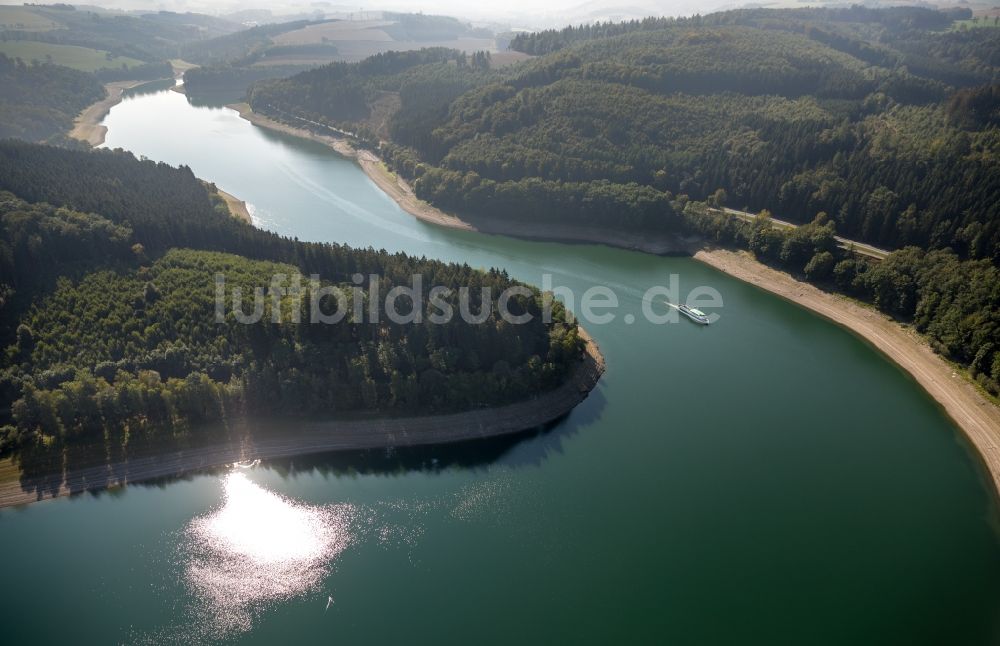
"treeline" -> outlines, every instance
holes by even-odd
[[[184,45],[181,52],[184,59],[197,64],[211,66],[228,65],[243,66],[251,64],[268,48],[272,45],[272,36],[302,28],[314,23],[306,19],[292,22],[264,25],[250,28],[210,39],[190,42]]]
[[[335,45],[328,43],[320,43],[300,45],[275,45],[272,38],[279,34],[322,22],[300,20],[291,22],[259,26],[208,40],[190,43],[184,49],[184,58],[200,65],[185,72],[184,79],[186,93],[193,101],[222,95],[242,99],[250,86],[256,82],[287,77],[315,66],[311,64],[259,64],[272,57],[291,56],[311,56],[334,57],[338,51]]]
[[[264,52],[263,58],[268,58],[284,56],[298,56],[305,57],[309,56],[324,57],[333,57],[339,53],[339,49],[335,44],[328,42],[320,42],[318,43],[312,43],[292,45],[273,45]]]
[[[419,161],[497,181],[516,181],[529,177],[566,182],[606,180],[622,183],[634,182],[704,200],[718,187],[727,189],[731,207],[773,208],[786,219],[801,220],[804,214],[828,211],[844,235],[886,247],[917,245],[932,248],[950,247],[967,257],[1000,259],[999,170],[986,151],[997,150],[996,129],[968,132],[948,125],[940,107],[916,107],[867,116],[851,124],[813,100],[753,99],[736,95],[658,97],[642,91],[619,88],[612,102],[602,85],[567,79],[539,89],[514,90],[503,86],[485,88],[465,96],[453,105],[451,120],[422,140],[412,139]]]
[[[677,224],[667,193],[635,183],[620,184],[602,180],[587,182],[557,182],[533,178],[500,182],[483,178],[471,171],[466,173],[429,168],[414,181],[415,194],[424,200],[457,212],[472,213],[492,219],[520,222],[550,221],[585,226],[595,226],[626,230],[642,229],[667,231]]]
[[[197,95],[221,91],[236,93],[242,96],[248,87],[259,81],[282,78],[296,73],[303,70],[303,66],[280,66],[274,65],[247,67],[246,66],[220,65],[191,68],[186,71],[183,78],[186,93]]]
[[[167,60],[140,65],[136,65],[126,68],[105,68],[95,71],[94,75],[102,82],[108,82],[126,80],[149,80],[168,79],[173,77],[173,67]]]
[[[946,30],[953,20],[971,19],[971,10],[964,8],[937,10],[920,7],[890,7],[875,9],[854,5],[850,7],[819,7],[795,9],[741,9],[685,18],[650,18],[619,23],[598,23],[532,33],[520,33],[511,40],[510,49],[536,55],[545,55],[582,43],[663,30],[684,30],[728,26],[743,26],[775,32],[780,31],[802,34],[870,64],[892,69],[907,68],[911,74],[957,86],[988,82],[993,79],[991,68],[997,66],[998,40],[990,30],[972,30],[968,33],[951,32]]]
[[[1000,268],[987,260],[963,260],[951,250],[928,251],[915,247],[908,247],[890,254],[884,261],[874,261],[838,248],[833,221],[823,212],[810,223],[791,230],[775,227],[765,211],[750,223],[708,208],[702,203],[691,202],[686,205],[682,216],[686,230],[699,233],[713,241],[750,249],[759,260],[803,276],[811,281],[870,303],[891,316],[912,323],[917,330],[926,335],[937,352],[967,368],[978,383],[993,395],[1000,395]]]
[[[909,245],[954,249],[961,257],[1000,259],[1000,179],[993,159],[998,143],[991,116],[992,89],[950,91],[936,81],[871,65],[802,36],[742,28],[686,26],[589,41],[527,63],[498,82],[476,87],[452,103],[445,121],[422,128],[421,138],[406,142],[424,163],[500,181],[517,181],[528,177],[567,182],[600,180],[635,182],[703,201],[719,187],[726,189],[731,206],[774,210],[786,219],[805,221],[820,210],[829,213],[843,235],[890,248]],[[764,12],[772,23],[797,12]],[[688,67],[693,86],[673,70]],[[760,97],[747,88],[773,93]],[[783,92],[792,102],[772,95]]]
[[[335,245],[302,243],[252,228],[229,216],[188,170],[140,160],[120,151],[79,152],[4,141],[0,146],[0,174],[5,188],[30,197],[31,202],[0,192],[0,307],[4,368],[0,375],[0,452],[50,452],[77,440],[126,442],[129,433],[168,437],[189,433],[202,422],[223,421],[244,414],[323,415],[372,412],[411,413],[460,410],[509,402],[559,385],[578,359],[582,343],[559,306],[550,325],[541,320],[542,296],[536,291],[511,299],[512,314],[531,313],[531,323],[513,326],[500,317],[495,298],[514,283],[505,273]],[[376,275],[381,296],[396,286],[410,286],[414,274],[422,275],[422,321],[396,324],[386,317],[357,319],[351,306],[339,324],[310,324],[313,303],[308,298],[280,297],[276,325],[271,290],[273,275],[300,276],[305,290],[313,273],[352,299],[353,274]],[[434,324],[428,315],[441,309],[428,293],[434,285],[453,289],[443,300],[459,312],[459,288],[469,288],[471,313],[489,311],[478,324],[456,315],[446,324]],[[242,289],[242,311],[253,311],[254,292],[261,292],[262,316],[257,324],[238,323],[231,289]],[[216,323],[214,275],[226,275],[226,322]],[[315,305],[327,316],[338,311],[338,300],[329,294]],[[396,302],[399,314],[412,313],[413,302],[405,296]]]
[[[415,51],[381,53],[357,63],[333,63],[283,79],[257,83],[248,91],[248,101],[254,110],[281,120],[293,115],[301,119],[359,134],[361,139],[378,141],[373,132],[379,130],[382,136],[391,135],[396,142],[406,145],[419,145],[430,137],[430,132],[445,118],[450,103],[464,92],[495,76],[490,67],[490,58],[487,52],[476,52],[470,57],[462,52],[445,48],[428,48]],[[375,122],[373,106],[394,94],[399,100],[387,123]],[[295,125],[308,125],[297,121]]]
[[[834,99],[861,99],[878,87],[878,79],[868,78],[863,65],[857,60],[815,43],[797,34],[774,32],[766,36],[758,29],[742,27],[706,28],[695,31],[676,28],[592,42],[546,59],[546,65],[563,57],[580,58],[579,77],[597,81],[634,86],[659,94],[677,93],[702,94],[734,92],[746,95],[778,95],[792,97],[807,95]],[[565,65],[559,76],[566,77],[571,66]]]
[[[386,25],[380,28],[397,41],[442,41],[453,40],[463,37],[491,38],[493,34],[488,28],[475,28],[452,17],[407,13],[383,12],[383,19],[393,21],[393,24]]]
[[[210,252],[172,250],[149,266],[127,271],[94,271],[75,282],[64,279],[23,318],[14,344],[5,349],[4,388],[21,392],[10,405],[13,427],[3,434],[17,446],[42,440],[62,442],[99,439],[128,427],[168,433],[206,422],[249,414],[279,416],[334,416],[367,411],[410,413],[458,410],[506,403],[557,386],[580,352],[575,330],[564,325],[544,326],[540,320],[541,296],[523,300],[518,306],[536,316],[536,323],[524,327],[508,325],[494,312],[480,324],[454,323],[371,324],[348,317],[340,323],[328,325],[309,323],[310,303],[285,299],[279,310],[282,322],[274,325],[269,297],[261,324],[241,324],[230,314],[223,325],[214,321],[214,274],[224,273],[228,290],[239,286],[245,295],[271,283],[273,274],[297,275],[295,267]],[[511,282],[495,272],[473,281],[500,291]],[[291,319],[297,308],[299,321]]]
[[[292,112],[301,117],[333,123],[358,122],[367,119],[371,113],[370,105],[378,91],[393,89],[398,91],[404,80],[400,77],[403,73],[422,66],[435,67],[441,74],[448,62],[464,58],[460,52],[444,48],[430,48],[416,51],[380,53],[357,63],[333,63],[295,75],[287,79],[257,84],[248,91],[249,102],[255,111],[266,112],[276,110]],[[451,77],[458,74],[458,66],[452,65]]]
[[[81,151],[42,146],[16,141],[0,141],[0,190],[6,190],[30,202],[43,202],[84,212],[98,213],[117,223],[129,225],[150,252],[158,254],[173,246],[188,246],[207,249],[214,245],[251,246],[253,241],[239,241],[240,232],[254,240],[260,236],[278,238],[272,234],[254,233],[255,229],[234,219],[220,216],[204,186],[185,165],[179,168],[147,160],[139,161],[130,153],[120,150]],[[233,248],[223,248],[228,251],[240,251]]]
[[[301,124],[331,125],[351,133],[385,120],[386,92],[400,99],[380,137],[390,139],[382,154],[395,170],[415,182],[420,194],[438,205],[488,217],[508,217],[502,209],[566,220],[584,184],[605,181],[636,197],[625,202],[640,204],[638,189],[704,200],[722,187],[731,207],[773,210],[786,219],[807,223],[816,212],[828,212],[841,235],[887,248],[951,249],[962,258],[1000,260],[1000,166],[994,162],[999,144],[993,85],[955,88],[945,83],[994,77],[1000,67],[1000,40],[985,46],[980,35],[937,32],[957,14],[918,8],[874,9],[851,7],[790,10],[742,10],[685,19],[652,19],[619,24],[600,24],[521,37],[521,44],[561,41],[551,53],[504,70],[478,70],[445,49],[376,57],[354,64],[334,64],[283,80],[258,83],[249,94],[254,110]],[[635,226],[660,226],[671,219],[628,210],[602,218]],[[593,223],[593,213],[580,211],[581,222]]]
[[[302,243],[251,226],[219,209],[205,185],[185,165],[178,168],[149,160],[137,160],[131,153],[120,150],[79,151],[43,146],[14,141],[0,141],[0,190],[6,190],[29,202],[42,202],[86,213],[97,213],[117,225],[127,226],[147,256],[156,258],[170,248],[179,247],[227,252],[254,258],[291,263],[307,274],[317,273],[334,282],[346,282],[356,272],[382,274],[404,255],[389,255],[370,249],[355,249],[332,243]],[[18,264],[9,276],[16,291],[23,283],[45,275],[50,267],[40,261]],[[438,265],[429,262],[425,270]]]
[[[971,18],[971,9],[957,9],[942,11],[920,7],[891,7],[874,9],[858,5],[834,8],[818,7],[795,9],[740,9],[684,18],[654,17],[622,22],[600,22],[534,32],[520,32],[510,41],[510,49],[534,55],[548,54],[580,42],[610,38],[626,34],[656,31],[677,26],[696,27],[719,25],[751,25],[779,29],[791,27],[796,28],[811,24],[839,24],[863,26],[877,25],[892,33],[916,30],[926,31],[946,29],[953,20]]]
[[[784,10],[741,10],[684,19],[653,19],[616,24],[600,24],[514,37],[512,48],[540,56],[516,66],[466,78],[474,85],[454,96],[429,71],[459,66],[443,62],[378,72],[385,60],[338,66],[259,86],[257,110],[279,104],[285,119],[367,119],[381,90],[398,92],[401,106],[389,120],[390,140],[379,149],[386,163],[412,182],[418,197],[463,215],[506,220],[554,221],[622,230],[692,232],[752,250],[760,259],[870,302],[884,312],[912,322],[947,357],[969,368],[983,386],[997,394],[1000,377],[997,268],[1000,263],[1000,111],[995,80],[1000,69],[1000,42],[990,30],[944,31],[967,12],[904,7],[877,9],[855,7]],[[791,232],[770,226],[766,217],[753,224],[698,208],[706,200],[717,206],[767,210],[804,225]],[[897,251],[881,264],[840,251],[834,233]]]
[[[577,42],[608,38],[628,33],[659,30],[671,26],[685,19],[669,17],[650,17],[642,19],[623,22],[598,22],[566,27],[558,30],[552,29],[535,32],[518,32],[509,42],[509,49],[532,55],[540,56],[552,53]]]
[[[11,59],[0,53],[0,138],[14,137],[34,141],[62,141],[73,125],[75,117],[87,106],[104,98],[106,94],[103,87],[93,75],[57,65],[45,64],[30,65],[18,59]]]

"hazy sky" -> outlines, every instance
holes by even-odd
[[[497,2],[473,2],[458,0],[368,0],[317,2],[306,0],[97,0],[90,3],[111,8],[188,11],[218,14],[245,9],[269,9],[276,14],[317,11],[336,12],[384,9],[450,15],[473,20],[496,20],[511,23],[515,26],[536,27],[588,22],[598,19],[622,19],[650,15],[687,15],[712,11],[721,7],[736,6],[745,2],[729,0],[599,0],[504,0]]]

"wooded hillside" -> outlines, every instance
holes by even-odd
[[[352,413],[414,413],[458,410],[507,403],[559,385],[578,359],[581,347],[576,330],[558,307],[550,325],[542,321],[542,297],[537,291],[511,299],[512,314],[532,313],[532,322],[516,326],[502,319],[496,301],[501,291],[516,284],[504,273],[331,244],[306,244],[254,228],[230,216],[223,205],[188,169],[139,160],[122,151],[76,151],[0,141],[0,191],[0,287],[0,342],[5,362],[0,377],[0,450],[36,450],[82,439],[141,432],[148,435],[196,433],[200,423],[248,414],[337,416]],[[395,286],[411,286],[414,273],[422,276],[420,321],[394,324],[384,313],[375,321],[350,309],[338,324],[311,323],[312,301],[282,298],[274,324],[274,300],[266,297],[260,323],[243,324],[236,317],[231,289],[241,287],[247,314],[255,290],[270,291],[276,273],[290,289],[296,275],[307,291],[311,273],[352,300],[355,274],[375,276],[381,299]],[[490,308],[480,324],[463,321],[459,313],[459,287],[469,289],[471,313]],[[216,274],[226,276],[226,322],[216,322]],[[316,303],[325,315],[338,312],[338,299],[329,294]],[[444,302],[457,314],[441,325],[429,316],[440,312]],[[399,314],[413,313],[412,301],[407,296],[396,301]],[[452,290],[432,302],[430,290],[437,285]]]
[[[523,222],[554,221],[662,234],[690,232],[750,248],[762,259],[872,302],[885,312],[915,323],[945,355],[967,366],[988,389],[1000,391],[1000,328],[995,268],[1000,264],[1000,106],[996,84],[1000,70],[1000,42],[994,29],[948,30],[969,11],[910,8],[854,8],[750,9],[686,18],[597,24],[516,36],[510,47],[537,57],[505,69],[467,65],[453,57],[384,71],[376,61],[325,68],[251,88],[252,108],[280,119],[299,117],[359,134],[362,145],[378,146],[383,159],[413,183],[418,197],[457,213]],[[705,210],[704,204],[770,212],[785,220],[811,225],[793,234],[768,225],[767,217],[754,226]],[[834,234],[898,251],[878,267],[838,250]],[[400,98],[378,145],[367,126],[377,107],[386,105],[385,92]],[[451,79],[450,87],[423,79]]]

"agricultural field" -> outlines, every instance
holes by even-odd
[[[526,60],[533,58],[532,56],[524,53],[512,50],[498,52],[494,50],[491,54],[490,65],[494,68],[502,68]]]
[[[0,53],[12,58],[19,58],[27,62],[35,61],[52,63],[87,72],[93,72],[99,69],[129,67],[143,65],[142,61],[124,56],[114,56],[108,52],[90,48],[33,41],[0,41]]]
[[[65,27],[63,25],[26,7],[20,6],[5,5],[0,7],[0,30],[39,31],[46,31]]]
[[[380,28],[392,25],[394,21],[380,20],[354,21],[337,20],[323,23],[309,25],[300,29],[279,34],[272,38],[273,43],[280,46],[285,45],[289,46],[348,41],[371,41],[392,42],[392,37]]]
[[[470,53],[476,51],[496,51],[495,38],[481,36],[463,28],[459,23],[447,24],[445,29],[421,29],[422,25],[413,26],[406,23],[413,18],[405,15],[402,20],[367,20],[357,21],[339,20],[310,25],[271,37],[275,46],[296,46],[326,44],[337,46],[337,55],[328,57],[300,57],[290,56],[275,58],[259,63],[264,65],[313,63],[318,64],[335,60],[355,62],[373,55],[389,51],[404,51],[430,47],[446,47],[462,50]],[[448,37],[450,32],[454,33],[454,37]]]
[[[979,16],[968,20],[956,20],[950,28],[954,31],[967,29],[988,28],[996,28],[1000,27],[1000,16]]]

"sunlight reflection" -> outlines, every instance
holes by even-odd
[[[224,502],[220,508],[191,522],[186,532],[190,546],[185,572],[188,583],[204,602],[213,631],[248,630],[255,615],[270,603],[298,596],[316,589],[327,575],[334,557],[346,548],[350,540],[350,522],[353,509],[348,505],[315,507],[297,503],[252,482],[243,471],[234,471],[224,478]]]

